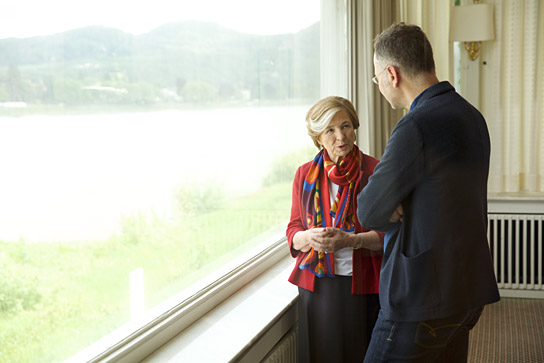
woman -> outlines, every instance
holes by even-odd
[[[291,253],[297,260],[289,281],[299,287],[299,321],[298,362],[362,362],[379,309],[378,286],[383,244],[383,234],[363,228],[356,218],[356,196],[367,183],[378,160],[362,153],[354,143],[356,139],[355,131],[359,126],[358,116],[351,102],[346,99],[332,96],[322,99],[309,109],[306,117],[308,132],[319,151],[313,161],[304,164],[297,169],[293,185],[291,216],[286,233]]]

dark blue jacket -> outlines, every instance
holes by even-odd
[[[486,123],[480,112],[459,95],[448,82],[441,82],[432,86],[420,95],[412,109],[398,123],[393,131],[384,153],[367,185],[358,196],[358,217],[361,224],[370,229],[388,232],[380,277],[380,300],[382,311],[388,320],[417,321],[443,318],[476,307],[500,300],[487,239],[487,183],[490,153],[490,141]],[[388,221],[399,202],[404,208],[403,222],[393,225]]]

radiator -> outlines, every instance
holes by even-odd
[[[543,241],[544,215],[538,214],[489,214],[488,238],[496,276],[499,288],[502,296],[527,297],[544,297]]]
[[[297,329],[293,328],[286,334],[270,352],[263,360],[262,363],[297,363],[296,349]]]

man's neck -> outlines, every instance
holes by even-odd
[[[409,80],[405,79],[406,82],[405,87],[405,101],[404,108],[409,110],[411,105],[416,98],[418,96],[427,89],[436,84],[440,82],[434,73],[433,74],[423,75],[418,76]]]

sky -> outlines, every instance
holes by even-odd
[[[53,34],[90,25],[100,25],[115,28],[136,35],[145,33],[165,23],[189,20],[199,20],[217,23],[240,32],[258,34],[276,34],[296,32],[319,21],[320,0],[152,0],[148,1],[136,0],[20,0],[0,0],[0,39],[12,37],[22,38]]]

